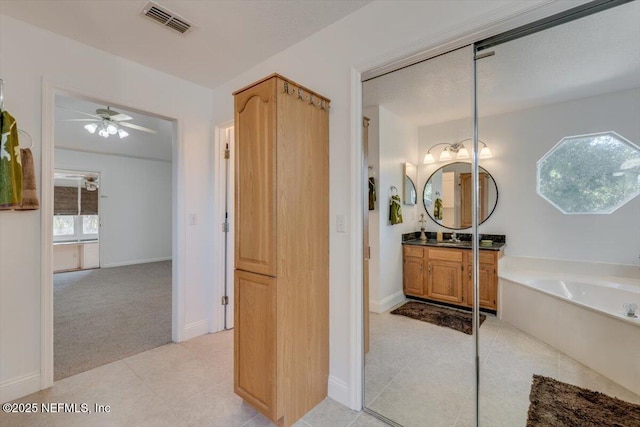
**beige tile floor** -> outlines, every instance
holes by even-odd
[[[7,414],[0,412],[0,427],[42,426],[51,427],[99,426],[118,427],[187,427],[191,426],[216,427],[253,427],[274,425],[233,394],[233,331],[204,335],[179,344],[168,344],[113,363],[108,364],[56,382],[52,388],[24,397],[15,402],[52,402],[75,403],[88,403],[92,409],[94,404],[111,405],[110,413],[73,414],[65,413],[43,414]],[[327,398],[297,423],[296,427],[344,427],[385,426],[374,418],[362,412],[353,411]]]
[[[127,426],[184,426],[257,427],[274,425],[232,393],[233,333],[229,331],[202,336],[179,344],[169,344],[56,382],[53,387],[18,400],[22,402],[61,402],[111,405],[111,413],[71,414],[0,414],[0,427],[40,426],[55,427]],[[366,374],[366,405],[407,427],[444,426],[472,426],[473,341],[471,336],[401,316],[386,314],[371,315],[371,350],[367,357]],[[640,404],[640,397],[621,387],[559,352],[490,315],[481,328],[481,426],[525,426],[531,375],[536,372]],[[362,412],[353,411],[328,398],[297,422],[296,427],[349,427],[386,426],[382,422]]]
[[[387,314],[371,314],[371,342],[365,370],[365,401],[367,407],[407,427],[444,426],[464,427],[473,425],[474,341],[472,336],[402,316]],[[635,403],[640,403],[640,397],[540,341],[499,320],[489,314],[480,329],[480,356],[481,376],[480,422],[482,426],[505,427],[525,426],[529,404],[529,394],[533,373],[552,377],[562,381],[595,390]]]

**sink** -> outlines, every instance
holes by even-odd
[[[436,243],[440,246],[460,247],[471,247],[471,242],[465,241],[456,242],[448,241],[442,241],[444,242],[440,242]]]

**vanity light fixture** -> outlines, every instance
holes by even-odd
[[[464,142],[471,141],[473,140],[469,138],[453,144],[445,143],[439,143],[430,147],[423,160],[423,164],[429,164],[437,162],[431,152],[437,146],[445,145],[439,157],[438,162],[442,162],[449,161],[453,159],[460,160],[469,159],[470,157],[469,153],[464,144]],[[483,146],[479,154],[480,159],[492,158],[492,154],[487,144],[480,140],[477,141],[483,145]]]

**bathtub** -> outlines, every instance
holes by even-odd
[[[499,316],[504,321],[543,341],[633,392],[640,395],[640,318],[626,317],[623,303],[636,303],[640,308],[640,269],[635,266],[619,266],[607,264],[587,263],[526,258],[505,258],[499,268]]]

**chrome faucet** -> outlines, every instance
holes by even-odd
[[[634,303],[626,303],[622,305],[626,312],[625,314],[627,317],[631,317],[635,318],[638,317],[636,313],[637,308],[638,310],[638,305]]]
[[[456,232],[453,232],[450,239],[453,242],[457,242],[461,241],[457,238]]]

